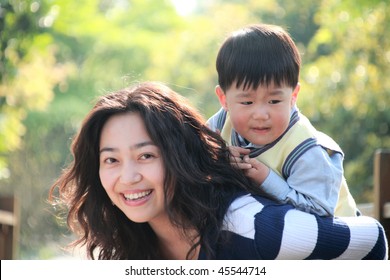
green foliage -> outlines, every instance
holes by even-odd
[[[0,5],[0,107],[0,180],[9,177],[7,155],[21,147],[21,140],[26,130],[22,122],[29,110],[43,110],[53,98],[53,88],[65,78],[69,69],[68,64],[60,65],[56,63],[55,54],[56,50],[51,37],[46,31],[43,23],[47,13],[46,4],[34,1],[3,1]]]
[[[340,1],[336,0],[319,1],[255,0],[198,0],[196,9],[185,17],[178,14],[169,0],[90,0],[80,1],[58,0],[10,0],[1,2],[0,15],[0,193],[14,193],[21,202],[20,258],[52,258],[52,253],[39,247],[56,240],[60,234],[67,234],[67,230],[59,225],[53,211],[46,201],[48,189],[63,167],[72,159],[69,150],[72,137],[77,130],[82,119],[91,107],[96,96],[142,80],[157,80],[165,82],[184,95],[208,118],[220,107],[213,90],[217,82],[215,59],[219,46],[228,33],[249,23],[263,22],[281,25],[288,29],[301,51],[304,61],[301,77],[302,87],[298,102],[299,107],[314,123],[317,127],[337,140],[346,153],[345,172],[352,192],[359,202],[372,201],[372,159],[376,148],[390,147],[390,112],[388,105],[390,82],[387,78],[390,70],[389,13],[389,3],[377,0]]]
[[[308,47],[309,55],[313,60],[311,64],[307,65],[302,76],[305,82],[301,95],[305,112],[316,122],[317,126],[335,138],[344,150],[346,155],[345,168],[346,176],[352,193],[359,202],[365,202],[369,200],[373,182],[373,157],[376,149],[390,146],[390,114],[387,101],[390,97],[390,82],[386,78],[389,74],[390,54],[389,56],[390,40],[385,34],[389,33],[389,19],[390,5],[384,2],[359,1],[360,6],[348,1],[344,2],[335,1],[328,1],[320,10],[316,17],[320,28]]]

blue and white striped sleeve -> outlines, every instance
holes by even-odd
[[[378,221],[373,218],[365,216],[351,217],[323,217],[297,210],[290,205],[276,203],[263,198],[248,195],[238,198],[229,209],[228,216],[230,223],[228,230],[241,238],[235,238],[241,242],[252,243],[255,248],[256,256],[248,256],[248,258],[269,259],[286,259],[290,260],[299,259],[388,259],[388,247],[383,228]]]

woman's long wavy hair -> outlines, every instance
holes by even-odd
[[[188,259],[199,245],[207,258],[215,257],[213,248],[221,240],[223,219],[231,201],[238,192],[244,191],[257,192],[256,188],[246,179],[242,172],[232,167],[229,161],[229,152],[224,141],[218,134],[208,129],[202,116],[181,96],[162,83],[154,82],[145,82],[101,97],[83,121],[82,125],[71,146],[73,161],[51,187],[49,197],[52,203],[66,204],[67,220],[68,227],[80,237],[71,245],[86,245],[88,257],[92,259],[160,259],[164,256],[159,250],[157,238],[148,223],[136,223],[128,219],[117,207],[112,204],[101,183],[99,176],[99,145],[102,128],[108,119],[113,115],[130,112],[137,112],[144,121],[148,133],[151,139],[161,150],[165,171],[165,180],[164,189],[166,210],[172,223],[179,228],[193,246],[187,254]],[[194,229],[198,235],[190,236]]]

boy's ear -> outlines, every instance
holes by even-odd
[[[295,105],[298,97],[298,94],[300,90],[300,85],[299,82],[295,88],[292,93],[291,106],[292,108]]]
[[[215,88],[215,92],[217,96],[222,107],[227,111],[228,111],[228,109],[226,101],[226,97],[225,93],[219,85],[218,84]]]

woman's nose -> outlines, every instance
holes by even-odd
[[[120,182],[124,184],[133,184],[137,183],[142,180],[142,176],[140,172],[139,173],[139,169],[135,163],[134,163],[127,162],[123,164],[121,172]]]

